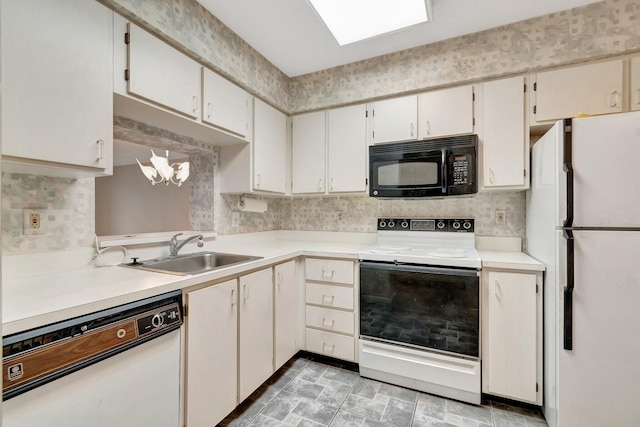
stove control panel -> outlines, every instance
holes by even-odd
[[[432,219],[418,218],[414,219],[410,218],[379,218],[377,227],[378,231],[420,231],[443,232],[474,232],[474,219]]]

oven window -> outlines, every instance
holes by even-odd
[[[479,279],[475,271],[451,269],[432,269],[420,266],[415,267],[383,263],[362,262],[360,270],[360,334],[365,337],[474,357],[479,357]]]
[[[439,165],[437,162],[417,161],[401,161],[392,163],[382,164],[377,166],[377,182],[379,186],[428,186],[439,185]]]

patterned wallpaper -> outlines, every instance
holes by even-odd
[[[640,51],[640,4],[635,0],[609,0],[572,10],[404,51],[295,78],[289,79],[194,0],[99,0],[105,4],[193,56],[251,92],[285,111],[296,112],[321,108],[484,78],[524,72],[529,70]],[[196,228],[207,229],[211,223],[220,234],[280,229],[350,231],[374,231],[376,217],[384,215],[413,216],[471,216],[477,219],[477,233],[483,235],[524,236],[524,193],[485,193],[471,198],[421,201],[377,201],[366,197],[268,198],[268,211],[264,214],[241,212],[240,228],[231,228],[231,218],[238,196],[220,194],[217,179],[218,150],[207,144],[119,118],[114,119],[114,137],[140,143],[178,145],[192,149],[190,156],[204,156],[194,160],[202,174],[195,174],[190,220]],[[94,226],[94,184],[92,179],[71,180],[2,173],[2,235],[4,252],[23,252],[72,248],[91,246]],[[22,236],[22,207],[48,207],[49,232],[42,236],[28,237]],[[507,225],[495,226],[493,219],[494,209],[507,210]]]

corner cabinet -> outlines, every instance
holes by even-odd
[[[292,260],[274,267],[274,303],[275,311],[274,315],[275,319],[274,326],[274,369],[277,370],[281,367],[302,348],[299,338],[299,330],[298,326],[300,321],[299,311],[300,311],[298,279],[296,269],[296,261]]]
[[[575,116],[579,113],[592,115],[623,112],[623,90],[624,60],[620,59],[536,73],[534,87],[535,96],[531,112],[532,124],[553,121]]]
[[[287,147],[287,116],[279,111],[260,100],[255,99],[254,110],[254,133],[253,144],[254,148],[253,165],[253,186],[255,190],[282,194],[286,193]]]
[[[291,164],[292,172],[292,194],[324,194],[326,189],[326,115],[323,111],[292,116],[292,160]]]
[[[482,300],[482,392],[537,405],[542,405],[542,273],[512,270],[483,269]]]
[[[481,84],[481,129],[479,133],[480,170],[481,174],[479,178],[482,190],[524,190],[529,188],[529,137],[527,115],[526,77],[521,76],[512,78],[491,81]]]
[[[366,125],[366,108],[365,104],[334,109],[327,111],[328,141],[328,193],[365,193],[367,188],[367,158]]]
[[[428,92],[418,95],[418,139],[424,139],[447,136],[473,133],[475,125],[474,110],[475,97],[473,84]]]
[[[55,176],[99,176],[112,174],[113,96],[113,12],[95,1],[80,2],[72,0],[31,0],[27,1],[7,1],[2,3],[1,25],[2,125],[2,153],[5,164],[4,170]]]
[[[238,402],[238,280],[234,279],[229,281],[186,293],[186,302],[188,309],[186,320],[187,347],[186,354],[186,402],[185,409],[186,425],[195,427],[216,425],[235,408]]]

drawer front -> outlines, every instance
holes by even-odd
[[[306,283],[306,303],[321,305],[329,307],[341,308],[350,310],[354,310],[354,292],[353,288],[328,285],[313,283]]]
[[[355,338],[307,328],[306,331],[306,335],[307,351],[315,353],[329,356],[345,360],[355,361]]]
[[[354,313],[335,310],[326,308],[311,306],[306,306],[306,326],[324,329],[354,335]]]
[[[354,263],[351,261],[308,258],[305,261],[306,279],[310,280],[337,283],[348,284],[352,285],[354,282]]]

